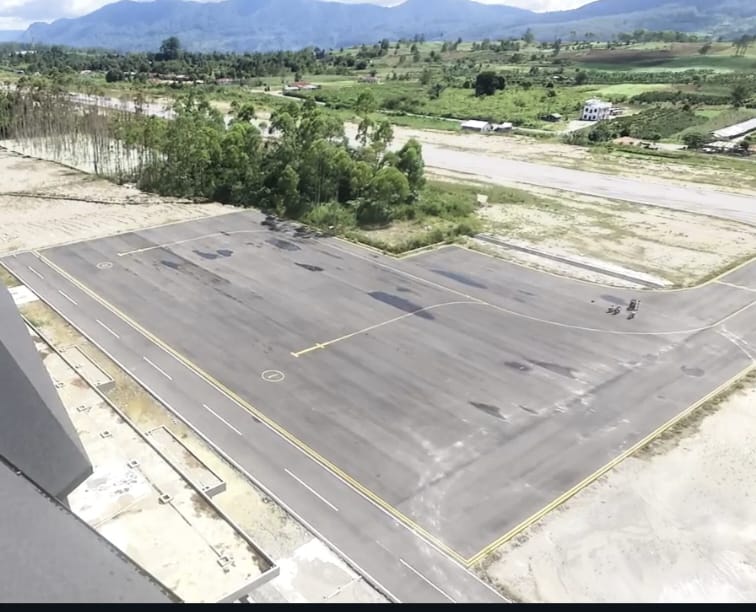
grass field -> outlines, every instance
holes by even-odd
[[[609,85],[600,87],[592,92],[594,95],[610,98],[623,96],[628,98],[650,91],[662,91],[674,89],[672,86],[665,84],[651,84],[629,83]]]
[[[357,85],[340,88],[326,88],[308,94],[334,108],[352,108],[362,92],[371,92],[379,108],[386,110],[459,119],[475,118],[497,122],[508,121],[528,127],[540,127],[539,115],[547,113],[557,113],[574,117],[595,88],[587,87],[553,88],[535,87],[530,89],[509,88],[490,96],[476,97],[473,90],[448,87],[437,99],[430,99],[427,88],[417,83],[407,82],[391,83],[376,85]]]
[[[676,140],[681,142],[684,135],[690,132],[696,132],[709,133],[756,117],[756,109],[743,109],[724,108],[720,109],[708,109],[704,111],[697,112],[696,114],[705,118],[705,122],[682,131],[676,135]]]
[[[733,45],[727,44],[718,44],[713,46],[711,51],[705,55],[698,53],[703,43],[681,43],[673,44],[648,43],[613,49],[600,48],[592,49],[586,52],[573,54],[571,57],[579,67],[588,69],[618,71],[669,71],[706,70],[718,72],[748,72],[756,70],[756,52],[752,49],[744,56],[735,57]]]

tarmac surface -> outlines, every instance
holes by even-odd
[[[262,215],[251,211],[153,229],[6,258],[3,263],[239,465],[259,481],[393,597],[403,601],[496,601],[498,596],[466,570],[525,521],[658,428],[751,365],[756,344],[756,266],[750,265],[694,290],[642,292],[603,287],[546,274],[452,246],[397,261],[341,241],[261,226]],[[625,307],[633,297],[642,299],[637,317],[628,320]],[[606,312],[615,303],[623,308],[618,316]]]

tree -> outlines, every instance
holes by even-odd
[[[584,71],[578,71],[575,76],[575,83],[576,85],[580,85],[584,84],[588,80],[588,76],[586,72]]]
[[[707,42],[698,50],[699,54],[704,55],[709,54],[707,53],[711,50],[712,46],[711,42]]]
[[[404,202],[408,199],[410,192],[410,186],[407,178],[401,171],[396,168],[390,167],[384,167],[377,172],[369,184],[369,191],[371,199],[379,203],[395,206]]]
[[[160,55],[163,60],[175,60],[179,58],[181,53],[181,43],[177,36],[172,36],[162,41],[160,48]]]
[[[529,27],[523,35],[523,41],[528,45],[532,44],[534,42],[535,38],[534,34],[530,28]]]
[[[236,99],[230,104],[234,122],[248,123],[257,116],[253,104],[249,102],[240,103]]]
[[[732,88],[731,95],[731,99],[733,106],[737,108],[744,106],[750,97],[750,93],[748,87],[743,83],[738,83]]]
[[[707,134],[700,132],[691,132],[683,135],[683,141],[687,148],[693,150],[697,150],[702,148],[709,140]]]
[[[424,170],[424,163],[422,155],[422,146],[415,138],[408,140],[405,144],[399,151],[397,155],[396,167],[407,177],[408,185],[413,193],[417,193],[425,185]]]
[[[122,81],[124,80],[124,75],[122,71],[117,69],[108,70],[105,76],[106,83],[112,83]]]
[[[491,71],[484,71],[477,75],[475,83],[475,93],[476,97],[491,95],[495,94],[497,90],[503,90],[506,85],[504,78]]]

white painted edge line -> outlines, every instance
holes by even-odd
[[[242,432],[232,425],[225,419],[205,404],[202,404],[202,406],[222,422],[236,433],[241,436]]]
[[[58,293],[61,295],[70,302],[78,307],[78,303],[64,292],[62,290],[58,290]]]
[[[159,372],[165,376],[167,378],[172,381],[172,377],[163,370],[148,358],[145,356],[143,356],[143,359],[154,368]]]
[[[432,582],[417,570],[401,558],[399,558],[400,563],[406,567],[424,581],[432,587],[442,595],[453,603],[457,603],[456,600],[449,595],[439,587]]]
[[[756,289],[724,281],[720,280],[715,280],[713,283],[734,288],[750,292],[756,293]]]
[[[44,279],[44,275],[43,277],[40,273],[30,266],[27,266],[29,270],[41,279],[45,280]]]
[[[101,321],[99,319],[95,319],[98,324],[111,334],[117,339],[120,339],[120,336],[110,328]]]
[[[339,512],[338,508],[333,505],[316,491],[304,482],[289,470],[285,468],[284,471],[295,480],[314,495],[336,512]]]

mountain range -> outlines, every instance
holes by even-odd
[[[497,39],[521,35],[528,27],[540,40],[567,39],[589,33],[606,40],[616,33],[642,28],[648,30],[674,30],[721,35],[756,33],[756,0],[598,0],[573,10],[542,13],[501,5],[482,4],[471,0],[408,0],[394,7],[309,0],[226,0],[219,2],[203,3],[180,0],[156,0],[150,3],[121,0],[78,18],[57,20],[52,23],[34,23],[27,30],[11,37],[19,41],[85,47],[101,47],[124,51],[158,50],[162,39],[178,35],[186,49],[197,51],[263,51],[309,47],[334,48],[374,42],[384,38],[395,40],[422,34],[426,40],[451,39],[479,40],[485,38]]]

